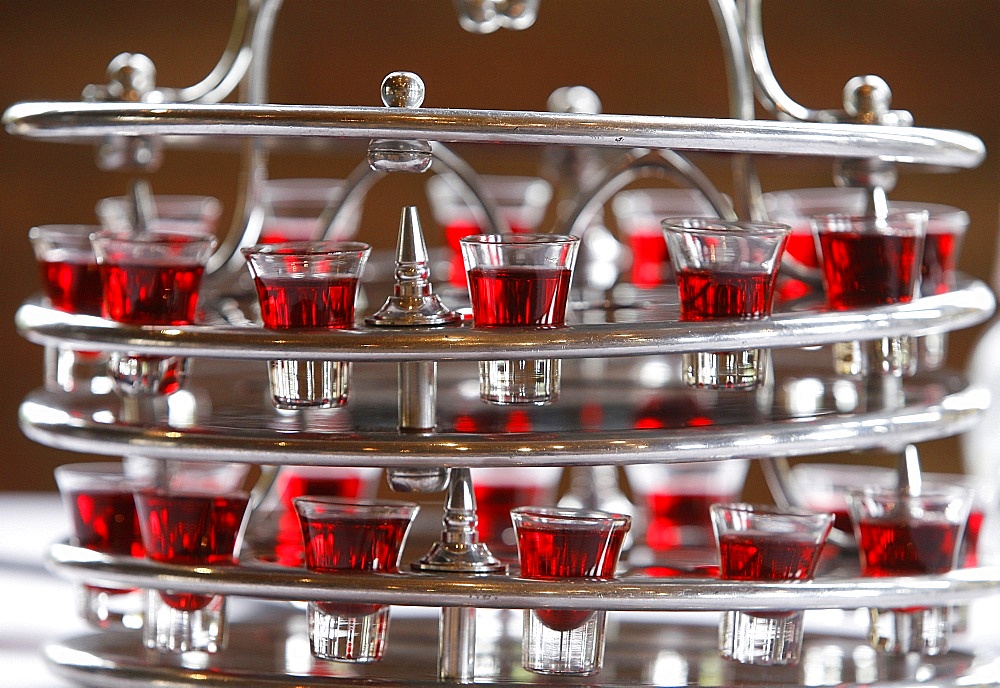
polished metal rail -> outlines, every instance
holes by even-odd
[[[82,142],[113,136],[216,137],[268,137],[286,139],[384,138],[449,142],[534,144],[624,148],[649,148],[845,158],[869,158],[875,151],[881,160],[962,168],[976,167],[985,157],[985,144],[972,134],[951,130],[890,126],[651,116],[456,109],[281,105],[96,103],[62,102],[23,102],[11,106],[2,117],[7,132],[21,137]]]
[[[822,345],[836,342],[911,335],[917,336],[971,327],[988,319],[996,306],[994,296],[984,282],[962,278],[956,291],[919,299],[907,304],[839,312],[806,311],[776,314],[769,319],[725,322],[640,322],[616,324],[574,325],[556,329],[447,327],[379,328],[362,326],[357,329],[321,332],[269,331],[259,327],[187,326],[183,327],[125,326],[90,316],[75,316],[55,311],[37,300],[24,304],[16,314],[16,324],[22,335],[34,343],[95,351],[124,351],[153,354],[168,351],[169,355],[238,359],[302,359],[389,362],[424,360],[485,360],[491,358],[567,358],[612,357],[728,350],[759,347],[776,348]]]

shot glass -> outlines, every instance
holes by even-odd
[[[555,491],[563,471],[560,467],[536,467],[470,468],[477,508],[478,529],[480,540],[486,542],[492,553],[502,559],[517,559],[517,542],[510,514],[512,509],[523,506],[548,506],[554,503]]]
[[[104,230],[93,235],[91,241],[99,267],[103,289],[103,316],[116,322],[134,325],[189,325],[195,322],[199,291],[206,262],[217,244],[213,236],[200,234],[161,232],[140,232]],[[119,390],[128,395],[168,395],[182,388],[187,374],[187,358],[176,356],[163,357],[133,354],[128,352],[115,352],[110,355],[109,368],[111,376]]]
[[[158,195],[151,197],[153,214],[145,227],[136,227],[136,211],[133,199],[128,197],[110,197],[99,200],[96,206],[96,214],[105,230],[126,231],[145,230],[163,232],[182,232],[212,235],[216,233],[222,209],[221,203],[214,197],[203,195]]]
[[[617,194],[612,201],[612,209],[618,229],[625,238],[632,254],[631,281],[635,287],[646,289],[674,281],[673,269],[670,264],[667,246],[660,222],[663,217],[690,216],[712,217],[716,212],[703,194],[693,189],[654,188],[624,191]]]
[[[564,324],[572,277],[580,241],[576,236],[547,234],[479,234],[461,238],[475,327],[507,327],[528,326],[557,328]],[[526,404],[543,405],[555,401],[559,396],[561,365],[560,359],[480,361],[480,399],[495,404]]]
[[[255,284],[264,328],[275,330],[328,330],[354,328],[355,306],[361,275],[371,250],[369,245],[359,242],[335,242],[317,241],[260,245],[242,250]],[[270,388],[275,407],[283,409],[340,407],[346,404],[349,394],[351,366],[347,361],[278,359],[268,361]]]
[[[105,554],[143,558],[144,553],[133,493],[138,484],[137,480],[126,473],[121,463],[115,462],[64,464],[55,469],[54,474],[62,500],[71,519],[74,544]],[[142,624],[145,595],[141,590],[81,585],[77,589],[77,606],[80,616],[90,624],[100,629],[123,628],[139,628]]]
[[[625,470],[633,493],[644,507],[646,519],[645,541],[647,546],[655,552],[667,552],[681,548],[715,548],[715,539],[710,508],[712,503],[730,503],[738,500],[743,489],[750,462],[744,459],[686,463],[640,464],[626,466]]]
[[[708,218],[667,218],[661,222],[677,281],[680,301],[680,317],[682,321],[735,320],[754,320],[770,317],[778,266],[790,231],[788,225],[744,222],[730,223]],[[752,389],[764,381],[769,361],[769,352],[763,348],[732,351],[688,353],[683,356],[685,381],[690,387]]]
[[[246,491],[223,492],[216,489],[200,487],[200,480],[190,478],[173,480],[175,486],[143,488],[134,494],[146,556],[153,561],[194,566],[212,566],[235,565],[246,521],[249,495]],[[166,589],[147,591],[146,623],[143,629],[143,642],[147,648],[168,653],[199,651],[213,653],[223,649],[226,641],[225,596]]]
[[[812,579],[823,547],[833,523],[833,515],[744,503],[712,504],[711,513],[719,548],[720,576],[723,580],[760,581],[803,581]],[[720,626],[720,652],[723,657],[745,664],[760,665],[793,665],[799,662],[804,630],[803,611],[761,612],[726,611]]]
[[[449,176],[441,175],[430,178],[427,185],[427,195],[435,221],[444,229],[445,242],[451,253],[449,283],[454,287],[465,290],[466,286],[466,273],[460,242],[463,237],[488,231],[484,212],[473,198],[467,197],[468,192]],[[496,204],[497,209],[513,233],[524,234],[535,232],[543,218],[552,196],[551,184],[540,178],[523,176],[483,175],[481,181],[484,190]]]
[[[304,550],[299,518],[294,505],[294,499],[301,496],[330,497],[348,500],[368,499],[374,496],[377,489],[377,479],[381,472],[381,468],[363,467],[294,466],[283,466],[278,471],[272,490],[273,502],[261,506],[276,517],[275,554],[277,563],[288,566],[302,566],[304,561]]]
[[[848,504],[859,548],[861,575],[874,577],[940,574],[950,571],[957,566],[963,532],[972,506],[972,492],[963,487],[943,484],[924,488],[917,496],[894,488],[869,488],[848,491]],[[954,607],[924,606],[903,609],[870,609],[869,639],[875,649],[888,654],[905,654],[913,652],[931,656],[946,653],[950,647]]]
[[[100,230],[100,226],[79,224],[52,224],[35,226],[28,233],[39,270],[40,281],[45,297],[54,309],[68,313],[97,316],[102,314],[102,286],[97,263],[89,237]],[[107,375],[107,355],[99,352],[77,351],[60,347],[47,347],[45,359],[45,378],[47,387],[70,392],[82,389],[98,393],[110,392],[111,382]]]
[[[344,214],[338,218],[330,233],[324,234],[326,228],[322,223],[327,210],[342,198],[344,193],[344,181],[337,179],[307,178],[273,179],[265,182],[261,193],[264,216],[259,242],[264,244],[321,240],[342,241],[350,239],[356,234],[360,217],[358,213],[345,208]]]
[[[614,578],[622,546],[631,525],[631,519],[628,515],[584,509],[521,507],[513,510],[511,514],[517,538],[521,577],[532,579],[550,580],[561,579],[589,579],[608,580]],[[605,611],[562,609],[525,609],[522,639],[522,664],[525,669],[540,674],[592,675],[601,671],[604,651]]]
[[[830,310],[839,311],[909,302],[918,295],[927,211],[893,213],[885,218],[836,214],[814,217],[813,226],[818,241],[827,306]],[[898,376],[913,374],[916,362],[915,345],[912,337],[885,337],[872,340],[838,343],[833,345],[834,367],[838,374],[857,377],[882,374]]]
[[[302,536],[305,546],[305,564],[310,571],[325,573],[359,571],[396,573],[409,528],[419,509],[415,503],[390,501],[351,501],[307,496],[295,498],[294,504],[300,519]],[[369,663],[381,660],[385,650],[390,608],[386,605],[311,601],[308,605],[308,621],[311,650],[314,657],[342,662]]]

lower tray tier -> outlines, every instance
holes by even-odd
[[[940,657],[881,656],[863,642],[863,621],[853,615],[837,612],[807,613],[805,638],[800,665],[792,667],[747,666],[724,660],[718,656],[718,614],[675,614],[668,619],[656,614],[609,615],[604,667],[599,675],[585,678],[547,677],[528,673],[520,666],[520,611],[478,612],[474,683],[483,686],[569,685],[606,686],[634,685],[727,687],[766,686],[770,688],[825,685],[852,688],[877,684],[885,687],[902,688],[1000,685],[1000,660],[993,648],[956,649]],[[286,605],[248,604],[230,606],[229,646],[218,654],[158,655],[144,649],[138,633],[122,632],[85,636],[47,646],[46,660],[57,675],[86,686],[128,688],[195,685],[210,688],[243,685],[280,688],[323,686],[374,688],[441,686],[437,673],[438,648],[435,618],[430,610],[393,609],[385,660],[371,665],[335,664],[310,657],[304,613]]]

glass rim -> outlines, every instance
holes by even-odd
[[[420,509],[420,505],[415,502],[402,500],[380,499],[351,499],[339,497],[312,495],[302,495],[291,499],[297,512],[301,512],[299,506],[306,507],[329,507],[340,510],[328,512],[347,517],[367,517],[374,514],[407,513],[408,517],[412,519]]]
[[[216,497],[226,499],[232,499],[237,498],[251,500],[252,496],[249,490],[244,489],[220,490],[209,487],[185,486],[178,488],[157,485],[155,478],[133,490],[134,495],[143,497],[147,496],[188,497]]]
[[[555,522],[565,525],[587,526],[592,525],[610,525],[617,528],[630,527],[632,519],[631,515],[594,509],[579,509],[568,507],[521,506],[511,510],[511,516],[530,517],[543,521]]]
[[[661,228],[665,231],[672,231],[681,233],[708,234],[712,235],[730,233],[737,235],[764,236],[787,236],[791,231],[790,225],[778,222],[764,221],[728,221],[717,217],[703,216],[678,216],[663,218],[660,222]]]
[[[108,229],[103,229],[91,235],[94,242],[124,242],[153,245],[206,244],[214,246],[218,243],[214,235],[194,231],[178,230],[163,231],[159,230]]]
[[[310,256],[361,254],[371,253],[371,246],[365,242],[348,241],[304,240],[261,244],[242,248],[241,253],[248,258],[255,256],[293,256],[297,255]]]
[[[897,224],[880,228],[890,233],[897,234],[925,234],[930,217],[928,211],[924,209],[900,209],[889,213],[883,218],[868,215],[864,215],[842,212],[822,213],[809,216],[810,222],[817,233],[826,232],[854,231],[858,225],[867,226],[896,222]],[[913,222],[917,217],[919,221]]]
[[[504,233],[500,234],[490,233],[479,233],[460,238],[460,244],[479,245],[570,245],[579,243],[580,239],[574,235],[549,233]]]
[[[714,512],[722,512],[726,511],[742,513],[784,517],[799,520],[815,520],[820,522],[827,521],[832,524],[835,515],[831,512],[817,511],[795,506],[783,507],[775,505],[747,502],[723,502],[710,505],[710,510]]]
[[[849,500],[859,498],[883,498],[888,497],[903,501],[914,501],[925,500],[930,501],[947,500],[962,496],[971,500],[974,496],[974,490],[970,487],[962,484],[940,481],[929,477],[925,480],[919,493],[914,495],[895,486],[868,485],[860,487],[846,488],[845,493]]]
[[[121,462],[107,461],[103,462],[84,462],[63,464],[56,467],[52,472],[57,473],[80,475],[88,474],[116,476],[119,475],[126,476],[125,467]]]
[[[45,223],[32,226],[29,230],[29,238],[33,238],[40,237],[42,233],[58,236],[64,236],[74,238],[78,238],[84,236],[88,237],[103,230],[103,226],[96,223]],[[84,234],[87,229],[89,231]]]

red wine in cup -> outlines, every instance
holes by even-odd
[[[609,526],[601,530],[574,528],[557,525],[522,523],[518,530],[518,545],[522,578],[549,580],[564,578],[583,578],[610,579],[614,577],[619,552],[626,533],[625,529],[613,529]],[[589,610],[563,610],[535,609],[537,616],[547,627],[560,632],[571,631],[586,623],[593,612]]]
[[[78,545],[105,554],[124,556],[140,557],[144,554],[135,503],[131,491],[74,491],[67,494],[74,528],[75,538]],[[111,594],[127,593],[130,589],[91,588]]]
[[[922,265],[921,292],[925,295],[930,295],[946,293],[953,286],[954,274],[956,267],[956,255],[957,235],[949,232],[928,233],[925,237]]]
[[[263,323],[266,328],[274,329],[316,328],[343,329],[353,327],[355,315],[355,298],[358,282],[357,277],[305,277],[255,278],[255,284],[259,299]]]
[[[564,268],[519,267],[479,267],[469,271],[468,277],[475,324],[479,326],[541,325],[563,326],[572,272]]]
[[[305,548],[306,567],[311,571],[323,573],[333,573],[346,570],[394,573],[397,569],[397,563],[410,522],[409,517],[357,517],[328,522],[301,518],[301,530]],[[381,605],[317,602],[318,607],[328,614],[339,615],[363,616],[375,613],[381,609]]]
[[[629,245],[632,252],[633,260],[631,268],[631,281],[636,287],[645,288],[656,286],[664,282],[664,275],[668,261],[668,248],[662,232],[657,229],[645,230],[640,229],[629,234]]]
[[[922,238],[913,235],[893,236],[850,232],[824,232],[819,235],[823,257],[823,272],[826,285],[828,306],[835,311],[908,302],[912,300],[920,266],[917,260],[921,250]]]
[[[963,568],[974,567],[978,565],[978,545],[981,531],[984,519],[984,513],[977,509],[973,509],[970,513],[963,535],[961,560]]]
[[[785,534],[735,532],[722,534],[719,538],[720,564],[720,578],[728,580],[761,581],[807,580],[812,578],[818,561],[821,548],[817,547],[814,539],[790,536]]]
[[[98,265],[93,262],[40,261],[39,265],[43,288],[53,307],[64,312],[100,316],[102,312],[103,289]]]
[[[100,266],[103,289],[103,316],[117,322],[139,325],[187,325],[194,322],[199,288],[204,270],[201,265],[170,266],[105,263]]]
[[[521,506],[541,505],[545,498],[547,489],[537,485],[499,485],[474,483],[474,491],[477,507],[478,531],[480,540],[485,541],[495,554],[516,553],[516,543],[505,538],[505,534],[513,533],[513,525],[510,515],[511,509]]]
[[[649,521],[646,531],[646,543],[652,550],[662,551],[689,544],[700,545],[710,544],[713,540],[713,532],[710,508],[711,504],[733,501],[733,495],[715,494],[677,494],[666,491],[655,491],[645,495]]]
[[[942,520],[897,518],[863,518],[859,525],[860,538],[859,547],[862,559],[862,574],[875,577],[932,574],[944,573],[952,569],[960,525]]]
[[[678,272],[676,277],[679,291],[682,321],[701,321],[719,319],[759,319],[770,314],[773,290],[774,276],[760,273],[743,273],[685,269]]]
[[[275,548],[276,559],[278,563],[289,566],[302,566],[304,552],[301,528],[292,501],[296,497],[307,495],[355,499],[362,496],[365,481],[357,474],[319,476],[310,474],[306,475],[292,473],[288,475],[281,493],[281,513],[279,520]]]
[[[147,557],[158,562],[191,565],[223,565],[235,563],[234,551],[249,499],[245,494],[222,495],[194,494],[175,494],[145,489],[134,496],[143,528],[143,541]],[[185,611],[196,611],[208,605],[216,596],[162,591],[160,596],[171,607]]]

